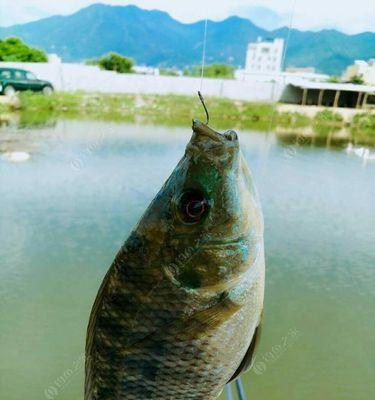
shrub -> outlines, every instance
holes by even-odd
[[[361,77],[363,76],[358,75],[354,75],[349,81],[350,83],[362,85],[365,83],[363,78]]]
[[[355,115],[353,119],[353,124],[363,129],[367,129],[371,131],[373,135],[374,133],[375,135],[375,114],[367,113],[362,113]]]
[[[230,79],[234,78],[234,69],[231,65],[223,64],[212,64],[204,67],[204,77],[211,78],[215,78]],[[195,66],[191,68],[184,71],[184,76],[192,76],[197,77],[201,76],[201,66]]]
[[[335,123],[342,122],[343,120],[342,116],[340,114],[332,112],[331,110],[325,109],[325,110],[318,112],[315,116],[315,121],[318,123]]]
[[[159,71],[161,76],[179,76],[180,74],[178,70],[166,68],[161,68]]]
[[[340,82],[340,78],[336,76],[330,76],[327,81],[327,82],[334,83],[338,83]]]
[[[88,61],[87,64],[92,65],[98,65],[101,69],[119,72],[120,73],[131,73],[134,65],[134,61],[131,58],[125,57],[117,53],[111,52],[105,55],[98,59]]]

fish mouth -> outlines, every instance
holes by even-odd
[[[196,119],[194,119],[192,124],[192,128],[195,133],[199,136],[204,136],[208,137],[214,141],[219,143],[238,142],[238,136],[236,132],[232,130],[229,130],[223,133],[220,133],[214,130],[207,125],[203,123]]]

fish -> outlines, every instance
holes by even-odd
[[[237,133],[232,130],[220,133],[198,120],[193,120],[192,135],[181,160],[145,212],[116,256],[101,285],[92,309],[87,331],[85,373],[85,400],[213,400],[218,398],[226,384],[236,379],[251,367],[260,336],[264,296],[265,269],[263,232],[264,226],[260,203],[253,179],[241,150]]]

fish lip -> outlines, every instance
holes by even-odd
[[[214,141],[223,144],[234,146],[238,146],[238,138],[237,134],[233,131],[229,131],[222,133],[216,131],[211,128],[207,125],[203,123],[196,119],[194,119],[192,124],[192,128],[195,134],[199,136],[204,136],[208,137]],[[234,132],[235,139],[230,139],[228,135],[230,132]],[[234,135],[229,136],[232,138]]]
[[[209,127],[198,120],[194,119],[192,123],[192,128],[193,130],[196,134],[208,137],[217,142],[219,142],[224,143],[226,140],[224,136],[218,132],[215,131]]]

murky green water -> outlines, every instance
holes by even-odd
[[[0,400],[36,400],[45,399],[82,400],[83,358],[85,330],[90,308],[102,277],[131,228],[177,162],[190,135],[190,128],[141,127],[133,125],[67,121],[43,129],[21,130],[3,128],[0,132],[0,151],[26,151],[32,155],[28,161],[20,163],[9,162],[9,156],[0,156]],[[240,137],[247,158],[255,175],[265,214],[266,230],[267,282],[264,333],[254,370],[244,378],[249,399],[286,400],[367,400],[375,398],[374,362],[375,358],[374,332],[375,278],[374,232],[375,224],[375,163],[364,164],[360,158],[348,155],[341,149],[328,149],[309,146],[285,147],[275,136],[247,132]]]

